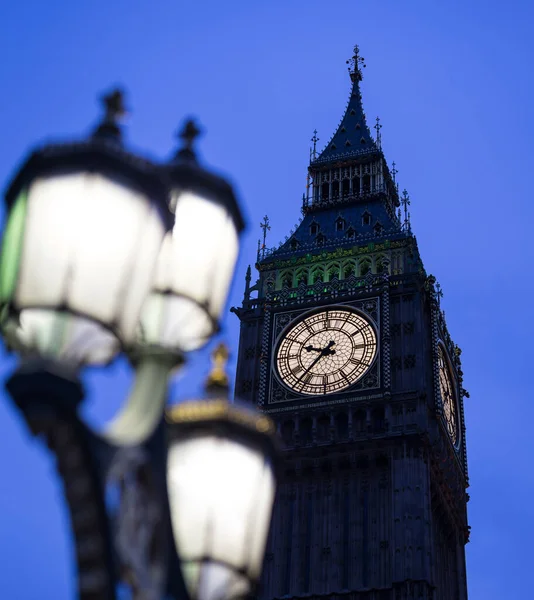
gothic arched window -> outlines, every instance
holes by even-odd
[[[344,231],[345,227],[345,221],[342,217],[338,217],[338,218],[335,223],[336,229],[336,231]]]
[[[323,269],[320,267],[315,269],[312,273],[312,283],[323,282],[324,280],[324,274]]]
[[[327,272],[329,281],[336,277],[339,278],[339,270],[340,272],[339,264],[333,264],[328,266]]]
[[[311,418],[306,418],[301,421],[299,429],[300,435],[300,440],[303,444],[307,444],[312,442],[312,430],[313,424]]]
[[[334,198],[338,198],[339,196],[339,190],[340,186],[339,181],[334,181],[332,184],[332,197]]]
[[[302,269],[298,271],[297,271],[295,279],[296,279],[296,285],[298,286],[302,284],[307,285],[308,285],[308,273],[307,269]]]
[[[383,257],[381,257],[377,259],[376,264],[376,272],[379,274],[389,271],[388,266],[388,262],[387,258]]]
[[[281,274],[281,288],[286,287],[290,288],[293,287],[293,278],[291,270]]]
[[[355,273],[356,271],[356,266],[354,262],[348,262],[343,264],[342,271],[343,278],[347,278],[351,276],[351,274]]]
[[[318,440],[324,441],[328,440],[329,436],[329,432],[330,420],[327,415],[322,415],[317,421],[317,434]]]
[[[383,407],[375,408],[372,412],[372,416],[371,414],[373,432],[377,433],[381,433],[385,431],[385,412]]]
[[[366,426],[366,414],[364,410],[357,410],[353,415],[353,430],[358,433],[364,433]]]
[[[362,216],[362,224],[365,226],[367,226],[371,224],[371,214],[367,211],[365,211]]]
[[[364,277],[365,275],[371,271],[371,263],[369,259],[365,259],[360,262],[359,269],[359,275],[360,277]]]
[[[348,417],[346,413],[338,413],[335,418],[335,424],[336,434],[338,438],[342,440],[348,438]]]
[[[294,434],[295,426],[294,421],[290,420],[284,422],[281,427],[280,431],[282,439],[287,446],[291,445],[294,440]]]

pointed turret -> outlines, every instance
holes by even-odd
[[[375,124],[376,138],[372,137],[364,112],[360,90],[364,60],[359,54],[359,48],[355,46],[353,56],[347,63],[352,86],[350,97],[341,122],[333,136],[321,152],[317,153],[318,131],[313,132],[305,195],[302,201],[303,219],[277,248],[267,249],[265,236],[270,227],[267,216],[262,223],[263,243],[258,242],[258,264],[264,265],[283,256],[305,256],[309,254],[328,252],[329,248],[352,248],[358,244],[397,240],[411,235],[406,207],[410,200],[406,200],[404,224],[396,209],[400,206],[396,177],[397,169],[390,171],[383,153],[380,134],[382,126],[378,117]]]
[[[359,54],[359,48],[356,44],[354,48],[354,56],[347,62],[352,85],[350,96],[343,118],[337,130],[318,157],[312,156],[311,165],[318,165],[324,163],[367,154],[377,153],[379,149],[371,134],[362,105],[362,99],[359,85],[362,80],[362,69],[366,66],[363,58]]]
[[[381,124],[378,118],[375,127],[377,134],[376,141],[372,136],[364,113],[360,88],[362,77],[362,70],[365,66],[364,60],[359,54],[359,48],[355,45],[353,57],[347,63],[352,86],[348,103],[343,117],[335,133],[318,156],[315,149],[318,139],[315,131],[312,139],[314,146],[311,152],[308,174],[308,193],[303,203],[303,215],[333,206],[350,205],[380,201],[386,208],[393,222],[397,220],[395,207],[399,206],[397,187],[392,178],[381,148],[380,136]]]

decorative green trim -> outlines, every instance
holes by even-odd
[[[385,251],[389,249],[402,248],[412,243],[411,240],[402,239],[393,241],[387,240],[379,244],[371,243],[361,246],[357,246],[347,249],[339,248],[332,252],[328,253],[323,251],[319,254],[307,254],[297,258],[294,256],[286,260],[277,260],[267,263],[263,262],[255,265],[260,272],[275,269],[281,269],[294,266],[315,263],[340,258],[355,256],[364,253]]]
[[[24,235],[28,198],[27,189],[21,191],[9,214],[2,245],[2,253],[0,259],[0,303],[6,303],[11,300],[15,292],[16,283],[18,278]]]

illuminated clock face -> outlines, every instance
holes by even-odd
[[[338,307],[315,312],[301,319],[284,333],[275,353],[276,368],[281,379],[290,388],[299,393],[313,395],[322,395],[344,390],[360,379],[370,368],[376,356],[377,350],[377,340],[375,330],[368,320],[353,310]]]
[[[438,358],[439,380],[443,411],[449,436],[455,445],[458,439],[458,432],[456,406],[455,394],[449,369],[442,347],[438,345]]]

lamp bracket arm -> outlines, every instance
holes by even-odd
[[[151,354],[147,353],[139,358],[135,366],[135,377],[132,389],[123,407],[107,426],[102,434],[108,443],[116,446],[133,445],[143,443],[154,431],[163,418],[164,408],[167,398],[168,382],[171,370],[176,366],[176,357],[172,357],[161,354]]]

